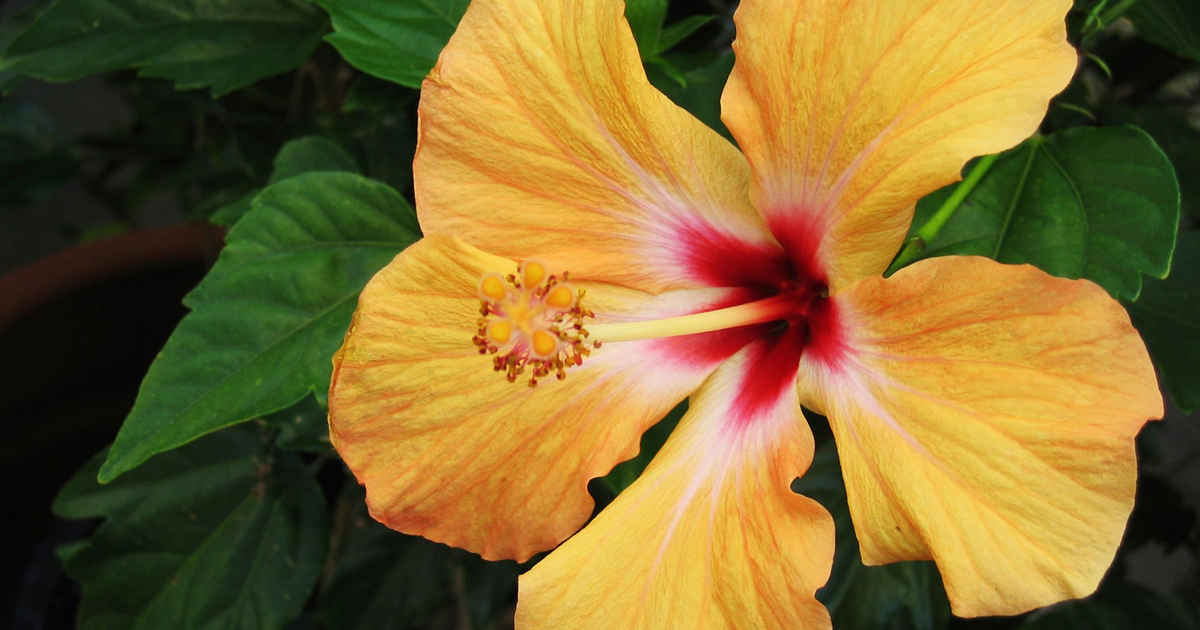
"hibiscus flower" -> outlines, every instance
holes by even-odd
[[[741,150],[670,102],[648,82],[619,0],[474,0],[423,88],[413,182],[424,240],[404,251],[367,285],[336,365],[329,406],[332,442],[363,485],[372,515],[390,527],[500,559],[553,551],[520,579],[518,628],[828,628],[831,620],[814,593],[829,577],[834,541],[832,519],[820,505],[790,490],[812,461],[814,442],[800,407],[827,415],[835,435],[853,519],[866,564],[933,558],[941,572],[954,612],[966,616],[1016,613],[1092,592],[1111,561],[1133,503],[1136,471],[1134,436],[1163,409],[1150,360],[1122,307],[1097,286],[972,256],[921,260],[886,279],[881,276],[904,241],[917,199],[956,180],[969,158],[1008,149],[1036,131],[1050,100],[1072,77],[1077,57],[1065,38],[1066,0],[743,0],[737,14],[736,64],[722,98],[723,119]],[[642,476],[588,524],[594,505],[586,484],[637,453],[640,434],[686,397],[690,408]]]

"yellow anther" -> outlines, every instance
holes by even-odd
[[[541,284],[548,274],[546,268],[541,262],[531,260],[525,262],[521,267],[523,281],[524,287],[535,287]]]
[[[487,300],[496,301],[504,300],[508,295],[508,291],[506,284],[501,276],[497,274],[487,274],[480,280],[479,290],[481,297]]]
[[[556,354],[559,349],[559,341],[555,335],[546,330],[535,330],[531,336],[531,348],[534,356],[541,358],[548,358]]]
[[[559,284],[552,289],[545,297],[545,304],[551,307],[561,309],[567,309],[573,306],[575,302],[575,294],[570,285],[563,284]]]
[[[551,276],[543,263],[529,260],[518,267],[518,273],[504,276],[494,273],[485,274],[479,281],[479,294],[482,301],[477,332],[472,340],[482,355],[492,355],[492,367],[512,383],[525,374],[530,386],[536,386],[540,380],[552,375],[559,380],[565,378],[567,369],[581,365],[596,345],[588,340],[589,333],[584,327],[585,320],[594,317],[593,313],[582,305],[584,290],[575,291],[567,282],[568,272]]]
[[[497,345],[503,345],[509,342],[512,336],[513,328],[511,322],[504,320],[496,320],[488,325],[486,332],[489,341]]]

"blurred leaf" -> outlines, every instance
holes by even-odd
[[[659,42],[667,12],[668,0],[625,0],[626,6],[624,14],[632,32],[643,60],[649,60],[662,51]]]
[[[49,4],[51,0],[35,0],[28,5],[14,13],[0,24],[0,60],[14,40],[32,24],[40,12]],[[6,71],[0,71],[0,96],[8,96],[23,82],[24,77],[18,74]]]
[[[440,52],[454,32],[470,0],[391,0],[384,2],[373,0],[315,0],[329,13],[335,31],[326,37],[350,64],[372,75],[416,89],[435,64]]]
[[[318,620],[332,630],[403,630],[427,627],[432,619],[443,620],[441,627],[487,627],[504,607],[515,599],[518,565],[514,562],[488,562],[472,554],[418,537],[400,534],[376,522],[368,514],[362,489],[356,485],[342,493],[335,522],[336,543],[327,582],[319,595],[315,614]],[[465,612],[470,616],[470,624],[452,623]]]
[[[1091,279],[1116,297],[1134,299],[1141,291],[1142,274],[1160,278],[1167,274],[1179,221],[1179,190],[1170,161],[1143,131],[1130,127],[1070,129],[1047,137],[1038,136],[1003,154],[931,243],[926,244],[922,257],[950,255],[981,255],[1009,264],[1030,263],[1058,277]],[[931,217],[955,189],[952,185],[919,201],[913,230]]]
[[[1170,274],[1165,280],[1147,280],[1142,293],[1136,301],[1124,303],[1134,324],[1145,342],[1167,391],[1178,406],[1188,414],[1200,408],[1200,340],[1200,232],[1185,232],[1180,234]]]
[[[1131,629],[1176,630],[1200,630],[1200,617],[1194,605],[1183,597],[1159,594],[1131,585],[1121,585],[1109,590],[1104,590],[1088,599],[1065,602],[1033,613],[1024,624],[1020,626],[1020,630],[1127,630]]]
[[[673,48],[702,27],[717,19],[717,15],[693,15],[678,21],[662,29],[657,44],[656,55],[661,54]]]
[[[820,447],[809,471],[793,485],[793,491],[818,501],[834,516],[837,533],[835,560],[829,581],[818,593],[818,599],[826,605],[833,617],[834,628],[910,628],[916,630],[928,630],[947,627],[950,617],[950,608],[936,566],[931,562],[903,562],[877,567],[869,567],[862,564],[859,546],[850,516],[835,445],[831,442]]]
[[[381,80],[369,75],[359,75],[352,82],[342,102],[342,113],[346,114],[362,112],[371,112],[384,110],[395,111],[416,102],[416,96],[419,92],[392,82]]]
[[[850,515],[836,448],[833,442],[827,442],[817,450],[813,463],[805,475],[792,485],[794,491],[817,501],[833,514],[837,534],[834,563],[829,581],[818,593],[818,599],[826,605],[832,616],[835,629],[853,629],[903,628],[915,630],[933,630],[947,627],[950,619],[950,607],[937,569],[933,562],[902,562],[871,568],[862,564],[859,546]]]
[[[328,415],[326,409],[319,403],[314,395],[309,395],[293,406],[265,417],[264,421],[278,429],[275,444],[280,448],[295,451],[319,453],[332,452],[328,431]]]
[[[332,355],[341,344],[360,291],[369,278],[418,236],[414,211],[393,189],[363,177],[345,173],[308,173],[269,186],[253,200],[253,209],[229,231],[226,247],[209,275],[184,301],[193,311],[181,322],[146,375],[134,407],[121,430],[101,472],[101,481],[110,481],[155,454],[175,448],[218,429],[287,408],[312,391],[321,399],[329,388]]]
[[[327,138],[319,136],[309,136],[290,141],[283,146],[274,161],[274,167],[269,183],[273,184],[301,174],[317,172],[335,172],[358,173],[359,169],[353,157],[337,143]]]
[[[311,172],[338,172],[359,173],[357,163],[338,143],[320,136],[307,136],[287,142],[275,157],[273,171],[268,182],[273,184],[288,178]],[[261,190],[256,190],[236,201],[217,210],[210,218],[210,222],[230,228],[252,208],[253,199]]]
[[[1186,119],[1165,107],[1141,107],[1115,106],[1104,110],[1103,115],[1107,124],[1131,124],[1147,132],[1172,162],[1180,185],[1182,210],[1193,217],[1200,218],[1200,132],[1191,126]]]
[[[0,101],[0,206],[28,204],[40,198],[76,173],[77,163],[68,146],[59,135],[52,119],[34,104],[16,101]]]
[[[688,84],[686,76],[668,60],[662,57],[650,57],[645,61],[645,65],[648,72],[652,68],[668,78],[679,88],[686,88]]]
[[[612,491],[614,496],[618,495],[638,478],[664,444],[689,407],[686,400],[675,407],[659,422],[653,426],[642,435],[638,454],[632,459],[620,463],[607,475],[600,480]]]
[[[691,113],[708,126],[732,141],[732,137],[720,119],[720,97],[734,64],[734,56],[730,52],[682,73],[687,85],[683,86],[654,66],[647,66],[648,75],[653,85],[670,98],[673,102]]]
[[[56,0],[13,42],[0,59],[0,71],[10,71],[48,81],[72,81],[91,74],[121,69],[138,69],[142,76],[174,80],[179,89],[210,87],[216,97],[262,79],[297,67],[311,55],[328,28],[321,14],[305,0],[239,0],[233,3],[220,0]]]
[[[1075,0],[1067,21],[1069,38],[1073,43],[1078,42],[1082,34],[1085,44],[1125,14],[1134,5],[1141,0]]]
[[[84,587],[77,626],[83,630],[239,628],[280,629],[299,613],[317,580],[328,541],[328,516],[321,490],[291,453],[273,453],[252,429],[240,428],[214,434],[176,451],[152,458],[143,468],[109,485],[99,485],[95,479],[105,455],[96,456],[68,482],[55,501],[54,512],[65,519],[106,519],[89,540],[59,550],[67,573]]]
[[[1200,61],[1200,4],[1194,0],[1140,0],[1124,14],[1133,22],[1141,36],[1153,43],[1168,49],[1184,57]]]
[[[234,225],[252,209],[254,199],[261,191],[261,189],[254,190],[232,203],[223,206],[214,212],[208,220],[213,224],[228,228]]]
[[[1188,542],[1196,522],[1195,510],[1178,489],[1173,486],[1167,478],[1143,470],[1138,473],[1135,504],[1122,543],[1122,549],[1126,551],[1134,550],[1152,541],[1158,543],[1164,551],[1168,552]],[[1144,461],[1143,456],[1148,447],[1143,444],[1148,441],[1139,436],[1139,460]]]
[[[515,561],[487,561],[466,551],[453,550],[458,558],[457,565],[462,569],[464,597],[473,626],[479,628],[511,627],[519,575],[524,572]]]
[[[343,104],[343,114],[336,119],[343,132],[347,146],[353,147],[364,165],[365,174],[388,184],[409,197],[412,189],[412,165],[416,144],[416,108],[419,92],[408,88],[367,75],[360,75],[352,84]]]

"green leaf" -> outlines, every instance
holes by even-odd
[[[1108,27],[1120,18],[1133,6],[1141,0],[1076,0],[1067,20],[1069,40],[1073,43],[1079,43],[1082,38],[1083,48]]]
[[[721,121],[720,97],[734,64],[734,55],[729,53],[685,71],[683,75],[686,85],[682,85],[653,65],[647,66],[648,76],[653,85],[670,98],[673,102],[691,113],[711,128],[732,141],[732,136]]]
[[[358,165],[352,156],[336,142],[321,136],[308,136],[287,142],[280,150],[275,159],[273,171],[269,183],[273,184],[292,177],[307,173],[320,172],[336,172],[359,173]]]
[[[370,75],[363,74],[356,77],[349,87],[342,101],[341,113],[345,114],[364,113],[384,113],[394,115],[409,109],[415,109],[414,105],[418,99],[419,92],[392,82],[379,79]]]
[[[352,156],[336,142],[320,136],[307,136],[286,142],[275,157],[273,171],[268,182],[273,184],[288,178],[311,172],[339,172],[360,173],[357,164]],[[236,201],[217,210],[210,218],[210,222],[230,228],[252,208],[254,198],[262,190],[256,190]]]
[[[1058,277],[1091,279],[1117,297],[1133,300],[1141,292],[1141,274],[1162,278],[1167,274],[1179,221],[1179,189],[1170,161],[1146,133],[1131,127],[1070,129],[1047,137],[1035,137],[1001,156],[923,252],[923,256],[981,255],[1009,264],[1030,263]],[[954,191],[953,185],[924,198],[918,205],[913,231],[931,216]]]
[[[264,78],[295,68],[311,55],[328,28],[321,14],[305,0],[239,0],[231,3],[218,0],[56,0],[9,46],[0,59],[0,70],[55,82],[75,80],[91,74],[122,69],[138,69],[141,76],[172,79],[180,89],[210,87],[216,97]]]
[[[668,0],[625,0],[626,6],[624,14],[631,29],[642,59],[647,60],[653,57],[663,50],[659,43],[668,7]]]
[[[239,428],[214,434],[176,451],[155,457],[139,470],[109,485],[99,485],[95,479],[105,455],[96,456],[68,482],[55,501],[54,512],[65,519],[106,519],[89,540],[59,550],[66,572],[84,587],[77,626],[83,630],[239,628],[280,629],[299,613],[315,584],[324,558],[328,537],[328,517],[322,492],[293,453],[273,453],[253,430]]]
[[[52,119],[34,104],[15,101],[0,102],[0,174],[0,206],[28,204],[41,198],[75,173],[78,164],[69,147],[59,135]]]
[[[318,453],[327,453],[333,451],[328,432],[328,411],[319,403],[314,395],[309,395],[293,406],[265,417],[264,421],[269,425],[277,428],[278,432],[275,442],[278,447],[288,450]]]
[[[1125,630],[1133,628],[1141,628],[1157,630],[1200,630],[1200,615],[1194,605],[1182,596],[1162,595],[1131,585],[1121,585],[1114,588],[1104,590],[1088,599],[1066,602],[1035,612],[1020,626],[1020,630]]]
[[[344,492],[340,500],[334,529],[338,538],[329,581],[319,594],[315,617],[331,630],[401,630],[424,627],[431,618],[459,618],[455,627],[491,628],[496,615],[514,599],[519,568],[515,562],[488,562],[474,555],[417,537],[400,534],[376,522],[367,513],[363,491],[357,485]],[[462,617],[464,613],[470,618],[467,624]]]
[[[373,0],[315,0],[332,18],[334,32],[326,37],[350,64],[369,74],[417,89],[435,64],[440,52],[454,32],[470,0],[391,0],[384,2]]]
[[[209,218],[210,223],[220,226],[228,228],[232,227],[248,213],[253,207],[253,200],[260,193],[262,189],[256,189],[233,202],[223,206],[216,210]]]
[[[668,60],[662,57],[655,56],[647,59],[644,64],[647,70],[652,68],[673,81],[678,88],[686,89],[688,85],[687,77]]]
[[[342,137],[346,146],[353,148],[354,154],[361,157],[365,174],[389,185],[411,198],[412,184],[412,166],[416,145],[416,106],[420,92],[368,75],[360,75],[351,85],[343,102],[342,115],[337,117],[337,124],[344,129]]]
[[[1181,195],[1181,207],[1184,213],[1200,219],[1200,177],[1195,176],[1200,173],[1200,133],[1184,117],[1165,107],[1143,107],[1115,106],[1102,111],[1107,124],[1130,124],[1147,132],[1170,159],[1178,176]]]
[[[1184,57],[1200,61],[1200,4],[1193,0],[1139,0],[1125,15],[1134,23],[1140,35],[1153,43],[1168,49]]]
[[[717,19],[717,15],[693,15],[667,26],[662,30],[658,40],[655,55],[661,54],[673,48],[688,37],[704,26]]]
[[[834,516],[836,530],[836,551],[830,579],[818,593],[818,599],[826,605],[832,615],[835,628],[910,628],[914,630],[933,630],[947,627],[950,619],[950,608],[936,566],[931,562],[902,562],[871,568],[862,564],[859,546],[850,515],[836,448],[831,441],[817,449],[813,463],[805,475],[793,484],[793,491],[818,501]]]
[[[3,59],[4,55],[15,39],[33,23],[40,12],[49,4],[51,0],[35,0],[28,5],[16,12],[0,24],[0,59]],[[0,96],[9,96],[23,82],[24,77],[16,73],[5,71],[0,71]]]
[[[1200,232],[1180,233],[1170,275],[1164,280],[1147,280],[1142,293],[1135,302],[1124,302],[1133,323],[1144,340],[1166,388],[1177,405],[1188,414],[1200,408],[1200,331]]]
[[[675,427],[688,409],[688,404],[686,400],[678,405],[659,422],[653,426],[642,435],[638,454],[634,458],[618,464],[601,481],[612,491],[614,496],[619,494],[633,483],[638,478],[667,440]]]
[[[213,431],[289,407],[312,391],[321,399],[328,390],[332,355],[340,345],[361,289],[373,275],[419,235],[414,212],[393,189],[360,176],[344,173],[312,173],[289,178],[268,187],[254,199],[252,210],[229,231],[226,246],[212,271],[184,302],[193,311],[180,323],[146,376],[133,409],[120,432],[100,475],[105,483],[138,465],[154,454],[172,449]]]

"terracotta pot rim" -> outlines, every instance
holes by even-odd
[[[133,270],[169,263],[192,261],[212,261],[222,244],[224,228],[200,223],[190,223],[141,229],[62,250],[21,267],[0,278],[0,330],[5,328],[42,306],[83,286]]]

